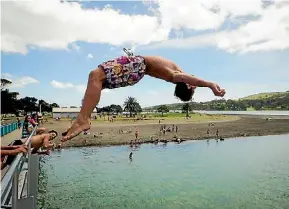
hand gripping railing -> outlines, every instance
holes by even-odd
[[[26,154],[22,153],[17,154],[17,155],[1,182],[1,208],[24,209],[36,209],[36,198],[38,183],[38,177],[39,155],[31,155],[31,140],[32,136],[36,134],[37,126],[35,126],[32,131],[25,143],[28,148],[27,155],[26,159]],[[27,197],[18,199],[18,179],[24,160],[28,160],[28,164],[27,187]],[[12,205],[9,204],[12,195]],[[12,188],[12,194],[10,193]]]

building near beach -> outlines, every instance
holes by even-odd
[[[79,115],[80,109],[81,108],[72,108],[63,107],[59,108],[53,108],[52,113],[53,111],[53,118],[73,118],[77,117],[78,113]],[[96,108],[91,115],[91,117],[97,116],[97,113]]]

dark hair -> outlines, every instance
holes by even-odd
[[[29,122],[28,119],[28,117],[31,115],[26,115],[24,119],[24,122]]]
[[[55,133],[56,136],[58,136],[58,134],[55,130],[51,130],[47,133]]]
[[[179,83],[176,83],[174,95],[180,99],[181,101],[186,102],[191,100],[192,98],[193,93],[191,89],[188,87],[186,83],[182,82],[177,82]]]
[[[28,127],[29,123],[28,117],[30,117],[30,115],[26,115],[24,119],[23,126],[24,129],[28,131]]]

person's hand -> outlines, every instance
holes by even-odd
[[[21,145],[15,145],[11,146],[11,149],[17,149],[21,147]]]
[[[15,154],[22,153],[26,153],[28,149],[26,145],[21,145],[13,151],[15,151]]]
[[[50,149],[54,147],[54,145],[55,144],[51,143],[45,148]]]
[[[41,154],[48,155],[50,155],[50,150],[46,150],[41,153]]]
[[[223,97],[224,96],[226,92],[225,93],[225,89],[221,89],[219,85],[215,83],[211,83],[210,88],[213,92],[215,96],[218,96]]]

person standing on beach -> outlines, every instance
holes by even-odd
[[[90,72],[88,80],[87,87],[80,112],[76,119],[70,128],[62,134],[62,140],[63,142],[71,139],[78,135],[83,131],[90,129],[89,121],[91,114],[99,102],[101,95],[102,89],[111,89],[135,85],[146,75],[169,82],[175,85],[174,95],[182,101],[191,101],[194,91],[198,87],[206,87],[211,89],[215,96],[223,97],[225,94],[225,89],[221,89],[219,85],[213,82],[207,81],[186,73],[176,64],[171,60],[158,56],[134,56],[124,48],[124,50],[127,54],[127,56],[122,56],[118,58],[104,62],[95,69]]]
[[[138,140],[138,134],[139,136],[138,131],[139,130],[136,130],[135,133],[135,140]]]
[[[19,118],[17,118],[17,124],[19,130],[21,127],[21,122]]]

